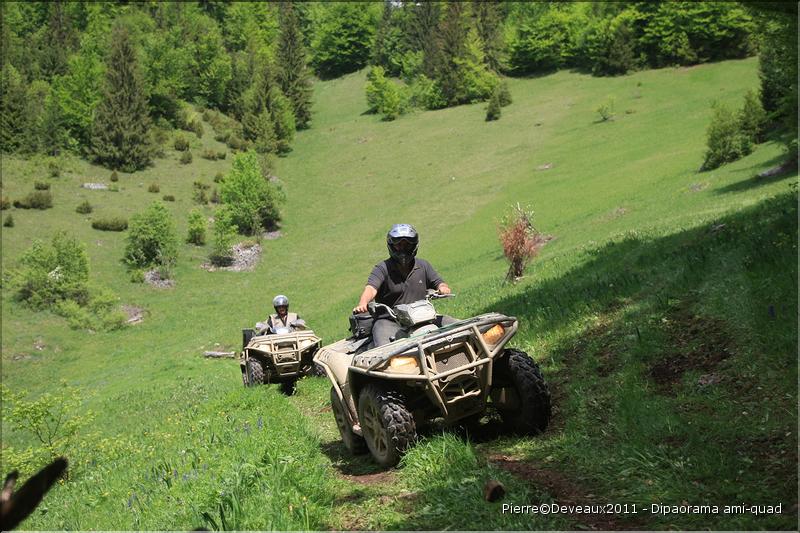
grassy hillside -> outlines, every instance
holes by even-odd
[[[118,193],[80,189],[81,182],[108,182],[109,172],[73,158],[62,178],[47,178],[44,161],[3,158],[3,194],[15,199],[32,190],[33,179],[51,181],[55,207],[43,212],[13,209],[15,227],[2,229],[2,266],[6,272],[33,240],[65,228],[88,244],[93,279],[115,290],[123,302],[147,309],[144,323],[113,334],[70,330],[62,318],[21,308],[3,283],[2,381],[9,389],[37,396],[64,380],[82,393],[81,413],[95,413],[70,451],[72,475],[23,526],[33,529],[179,529],[199,527],[234,529],[384,528],[388,529],[699,528],[782,528],[796,525],[797,236],[796,175],[756,180],[754,175],[782,161],[781,144],[771,139],[746,158],[711,172],[698,174],[712,99],[739,105],[743,94],[758,85],[755,59],[602,78],[563,72],[539,78],[508,80],[514,100],[498,122],[485,123],[483,104],[415,114],[389,123],[365,113],[363,72],[316,85],[313,128],[298,134],[293,152],[279,161],[277,170],[288,196],[281,239],[263,242],[264,256],[254,273],[208,272],[200,268],[209,250],[183,245],[173,290],[132,283],[121,261],[125,235],[95,231],[87,219],[101,214],[134,214],[165,193],[177,196],[169,206],[184,236],[193,180],[208,182],[231,162],[200,159],[202,148],[224,149],[210,133],[193,141],[194,163],[182,166],[173,150],[149,170],[120,177]],[[273,295],[281,292],[327,342],[340,338],[371,266],[385,256],[385,229],[399,220],[413,223],[421,233],[421,256],[430,260],[460,296],[439,309],[461,317],[493,309],[518,316],[522,324],[515,343],[540,361],[554,392],[555,413],[550,431],[535,440],[492,435],[491,423],[467,441],[455,434],[428,435],[395,472],[378,473],[365,457],[349,458],[338,441],[324,379],[304,379],[295,398],[283,398],[273,387],[243,390],[236,363],[201,358],[203,349],[238,347],[241,330],[267,315]],[[488,477],[507,482],[507,503],[545,502],[666,504],[784,504],[778,516],[657,514],[622,516],[509,515],[482,500],[481,488]],[[536,228],[555,237],[517,285],[504,284],[505,265],[496,236],[497,220],[516,201],[534,207]],[[33,438],[4,424],[4,469]],[[613,100],[616,120],[599,123],[598,106]],[[74,213],[83,198],[98,207],[91,216]],[[146,191],[156,181],[160,194]]]

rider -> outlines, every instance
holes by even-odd
[[[390,307],[425,299],[427,290],[434,289],[443,294],[451,294],[451,289],[427,261],[415,257],[418,249],[419,237],[415,229],[410,224],[394,224],[387,234],[387,246],[390,257],[375,266],[371,273],[357,306],[353,310],[354,314],[366,312],[368,303],[373,299]],[[378,317],[374,322],[372,329],[373,343],[376,347],[391,342],[391,338],[399,331],[400,325],[388,317]],[[445,324],[453,322],[452,318],[443,316],[441,322]]]
[[[275,310],[275,314],[270,314],[266,321],[265,329],[262,329],[268,333],[274,333],[277,329],[282,327],[291,328],[293,324],[299,320],[299,316],[295,313],[289,313],[289,302],[287,297],[281,294],[276,296],[273,300],[273,306]]]

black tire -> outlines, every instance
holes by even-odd
[[[334,388],[331,386],[330,394],[332,411],[343,443],[345,447],[350,453],[355,455],[362,454],[367,452],[367,445],[363,437],[357,435],[353,432],[343,406]]]
[[[407,408],[404,396],[398,392],[381,388],[375,385],[369,385],[362,390],[359,398],[358,407],[359,419],[364,439],[372,456],[377,463],[384,467],[390,467],[396,465],[404,451],[415,442],[417,437],[415,421],[412,414]]]
[[[255,386],[265,384],[265,374],[262,362],[255,358],[251,357],[246,360],[246,367],[248,386]]]
[[[296,385],[297,379],[293,379],[288,381],[282,381],[280,384],[280,389],[283,394],[287,396],[293,396],[296,392]]]
[[[513,349],[506,349],[503,357],[497,361],[499,368],[498,377],[506,377],[513,386],[518,396],[520,403],[519,409],[498,409],[505,424],[515,433],[535,435],[544,431],[548,425],[551,417],[551,403],[550,392],[538,366],[524,351]]]

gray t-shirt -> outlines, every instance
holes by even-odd
[[[378,291],[375,301],[390,306],[414,302],[425,298],[427,289],[436,289],[444,281],[427,260],[416,258],[413,267],[407,276],[403,275],[397,262],[390,258],[379,263],[375,266],[368,279],[367,283]]]

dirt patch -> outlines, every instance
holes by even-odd
[[[83,183],[81,187],[85,189],[94,190],[107,190],[108,186],[106,184],[102,183]]]
[[[261,257],[262,249],[260,245],[255,243],[244,243],[235,244],[232,249],[233,253],[233,260],[231,264],[227,266],[217,266],[210,263],[203,263],[201,267],[210,272],[219,270],[239,272],[250,271],[254,269]]]
[[[364,485],[370,485],[387,484],[395,480],[396,475],[394,471],[382,471],[384,472],[379,472],[356,475],[350,474],[339,474],[342,478],[352,482]]]
[[[126,323],[130,325],[134,325],[142,323],[144,319],[145,314],[145,310],[140,307],[129,305],[123,305],[122,310],[126,313],[127,317]]]
[[[558,471],[547,468],[542,468],[534,463],[526,462],[504,455],[490,455],[487,459],[491,464],[538,488],[544,488],[553,498],[556,503],[568,505],[601,505],[609,502],[597,500],[594,495],[584,487],[574,482]],[[615,515],[603,514],[581,514],[573,515],[575,519],[592,530],[609,530],[634,529],[635,521],[618,519]]]
[[[279,229],[274,231],[268,231],[262,234],[262,237],[266,240],[275,240],[281,237],[282,237],[282,233]]]
[[[689,186],[689,190],[692,192],[699,192],[705,190],[708,186],[709,185],[706,181],[701,183],[694,183]]]
[[[145,282],[154,287],[159,288],[170,288],[175,286],[175,280],[170,279],[162,278],[160,273],[156,270],[151,270],[144,273],[144,278]]]
[[[722,378],[712,372],[719,363],[735,353],[734,346],[723,322],[713,318],[695,315],[686,306],[669,312],[663,325],[669,340],[664,344],[670,348],[666,355],[650,366],[650,376],[654,381],[659,392],[672,395],[687,371],[701,370],[706,373],[697,383],[703,387],[721,382]]]

